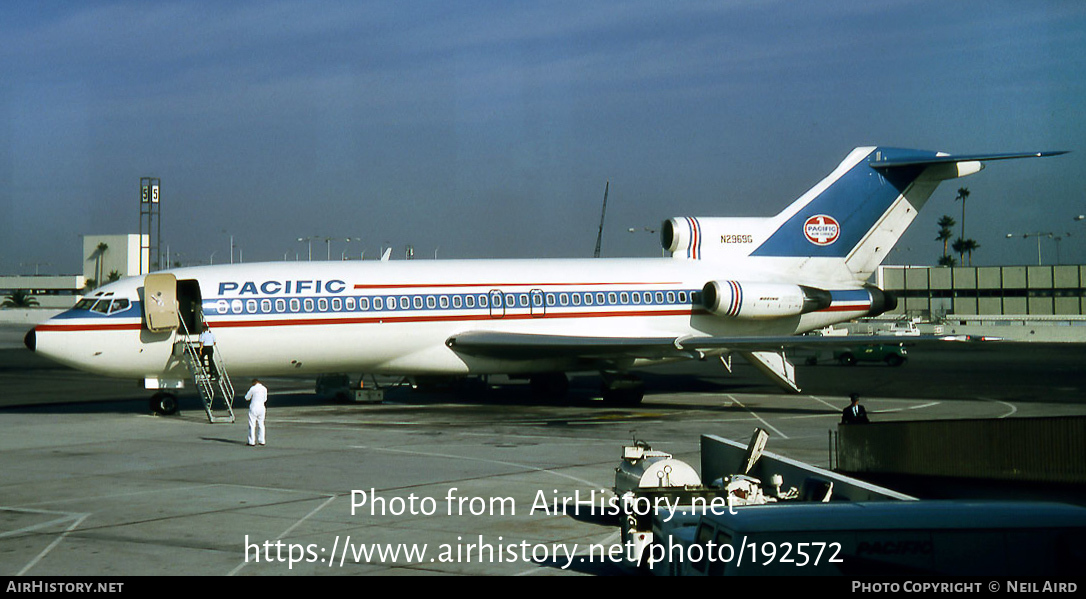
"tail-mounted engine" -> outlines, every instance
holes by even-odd
[[[767,283],[741,283],[737,281],[711,281],[704,286],[702,293],[702,300],[705,307],[716,315],[740,319],[765,319],[795,316],[827,308],[832,302],[831,294],[827,291],[802,285]]]

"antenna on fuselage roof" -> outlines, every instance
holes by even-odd
[[[390,247],[385,250],[380,259],[382,261],[388,261],[390,258],[393,247]]]
[[[607,180],[605,187],[605,192],[603,201],[603,205],[601,213],[601,217],[595,250],[594,255],[595,258],[599,258],[601,251],[601,244],[604,225],[604,221],[606,210],[607,200],[609,188],[609,180]]]

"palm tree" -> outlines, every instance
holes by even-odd
[[[964,264],[965,260],[965,240],[960,237],[953,242],[951,246],[954,252],[959,255],[959,261]]]
[[[972,252],[980,247],[978,242],[972,239],[964,240],[962,248],[969,257],[969,265],[972,266]]]
[[[15,290],[7,298],[0,307],[9,308],[25,308],[38,306],[39,302],[26,290]]]
[[[948,215],[943,215],[937,223],[940,227],[940,230],[936,240],[943,242],[943,259],[947,258],[948,242],[953,238],[952,229],[955,224],[956,224],[953,218]],[[943,265],[944,260],[940,260],[940,264]]]
[[[939,260],[938,265],[946,267],[952,267],[957,265],[957,260],[951,256],[947,255],[943,255]]]
[[[965,239],[965,207],[966,201],[970,194],[969,189],[964,187],[958,189],[958,194],[955,199],[956,201],[960,200],[962,203],[962,216],[961,239]]]

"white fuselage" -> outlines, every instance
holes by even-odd
[[[865,315],[871,303],[857,296],[858,285],[842,281],[829,289],[835,294],[831,307],[805,315],[757,320],[730,319],[708,312],[700,303],[700,291],[709,280],[730,279],[765,282],[796,282],[797,272],[771,272],[771,261],[751,259],[722,262],[656,258],[644,259],[485,260],[369,262],[289,262],[183,268],[170,271],[179,280],[198,280],[204,317],[217,338],[217,351],[234,375],[313,374],[335,372],[416,375],[507,374],[575,370],[582,364],[570,359],[510,360],[465,356],[445,345],[449,337],[469,331],[485,331],[597,337],[651,337],[792,335]],[[100,288],[92,297],[127,301],[127,308],[110,313],[100,304],[96,310],[70,310],[36,328],[36,352],[78,368],[116,377],[185,377],[184,365],[174,347],[178,332],[150,333],[142,315],[143,277],[131,277]]]

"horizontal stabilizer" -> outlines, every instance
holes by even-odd
[[[881,159],[880,152],[876,152],[876,158],[869,163],[872,168],[881,169],[921,165],[934,165],[976,161],[980,162],[1023,158],[1056,156],[1068,153],[1067,151],[1030,152],[1022,153],[975,154],[965,155],[943,155],[933,156],[925,152],[918,152],[915,157],[903,154],[899,151],[894,153],[893,158]]]

